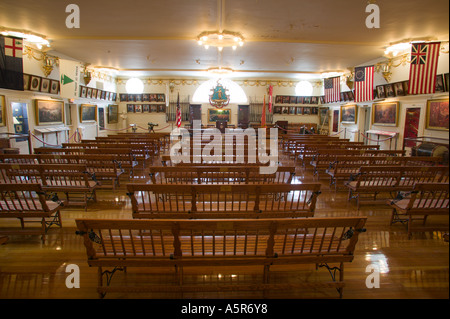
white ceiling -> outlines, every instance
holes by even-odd
[[[380,7],[380,29],[368,29],[365,24],[367,0],[279,0],[275,1],[263,0],[83,0],[70,1],[52,0],[0,0],[0,26],[28,30],[44,35],[52,41],[52,50],[95,66],[113,67],[121,70],[119,75],[127,76],[182,77],[203,77],[207,68],[219,65],[234,68],[236,78],[296,79],[302,73],[317,73],[347,69],[381,57],[387,45],[406,39],[426,38],[449,41],[449,0],[443,0],[371,0]],[[246,39],[246,44],[235,51],[226,47],[220,57],[215,48],[204,49],[195,42],[196,36],[202,32],[219,29],[220,11],[223,15],[222,26],[225,30],[240,32]],[[76,3],[80,9],[80,29],[68,29],[65,24],[66,16],[66,5]],[[224,11],[217,10],[221,1]]]

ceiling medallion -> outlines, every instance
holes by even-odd
[[[217,47],[220,52],[226,47],[232,47],[234,51],[239,46],[243,46],[244,42],[244,38],[241,34],[237,32],[225,31],[205,31],[197,36],[197,41],[199,45],[203,45],[207,50],[211,46]]]
[[[230,101],[230,95],[227,95],[227,93],[228,89],[224,88],[218,81],[216,87],[212,88],[212,93],[209,97],[209,101],[211,105],[219,109],[223,108],[223,107],[228,105]]]

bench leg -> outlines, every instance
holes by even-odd
[[[269,275],[270,265],[264,265],[263,279],[263,283],[266,284],[269,282]]]

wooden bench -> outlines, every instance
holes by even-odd
[[[260,174],[260,167],[254,166],[184,166],[158,167],[154,166],[149,168],[149,173],[153,184],[214,184],[237,184],[260,183],[284,183],[290,184],[295,173],[295,167],[278,167],[276,172],[272,174]]]
[[[448,231],[449,227],[448,220],[446,225],[426,227],[425,225],[428,216],[443,216],[449,216],[449,187],[448,183],[418,183],[414,185],[413,189],[406,198],[401,197],[394,200],[388,200],[387,203],[392,209],[390,224],[391,225],[396,222],[407,223],[408,238],[411,238],[412,232],[417,231],[422,231],[437,230]],[[421,225],[417,225],[414,221],[421,221]]]
[[[440,162],[441,158],[437,157],[411,156],[335,156],[334,158],[332,156],[328,157],[330,161],[325,172],[330,176],[330,187],[334,185],[336,191],[337,189],[339,180],[348,180],[352,175],[356,175],[358,173],[361,166],[391,166],[395,165],[404,166],[434,166]],[[325,161],[323,157],[321,165],[325,166]]]
[[[98,268],[98,285],[97,290],[101,299],[109,292],[128,291],[133,292],[156,291],[185,291],[250,290],[289,289],[315,286],[336,288],[342,298],[344,285],[344,263],[352,261],[359,233],[364,231],[366,217],[345,217],[337,218],[284,219],[214,220],[160,220],[76,219],[77,233],[83,237],[89,266]],[[259,266],[263,268],[262,279],[248,284],[241,282],[232,284],[220,281],[209,285],[189,284],[183,283],[183,270],[187,267],[221,267],[223,266],[239,267],[246,266]],[[111,284],[112,275],[118,270],[127,270],[128,267],[171,267],[177,279],[177,284],[165,283],[147,285],[141,282],[136,285],[119,286]],[[329,269],[333,281],[327,282],[287,283],[271,280],[269,271],[271,266],[284,265],[301,265],[311,264]],[[331,269],[339,271],[339,277],[334,276]],[[337,268],[331,268],[329,264],[337,263]],[[102,268],[114,268],[111,272]],[[106,285],[103,276],[107,276]]]
[[[33,183],[31,184],[0,184],[0,218],[16,218],[20,220],[21,228],[9,228],[11,229],[0,228],[0,234],[5,235],[15,235],[19,234],[34,235],[41,235],[45,244],[45,236],[48,230],[52,225],[56,225],[62,227],[60,211],[64,203],[46,200],[45,192],[40,184]],[[25,228],[25,222],[36,222],[36,218],[41,225],[41,228]]]
[[[0,183],[11,184],[25,184],[36,183],[41,184],[44,191],[48,193],[52,192],[56,194],[61,193],[65,193],[67,201],[65,205],[82,205],[87,210],[88,201],[92,199],[96,203],[96,191],[99,186],[99,182],[87,171],[86,165],[74,164],[61,164],[57,165],[47,164],[0,164],[0,170],[1,174]],[[72,199],[74,194],[81,194],[82,198],[78,201]]]
[[[348,200],[356,199],[358,210],[360,205],[360,195],[364,193],[374,194],[374,201],[377,195],[382,192],[395,193],[394,198],[399,191],[411,191],[416,183],[425,183],[444,182],[448,181],[449,167],[437,166],[425,166],[421,167],[413,166],[361,166],[358,173],[352,180],[344,182],[349,191]]]
[[[131,198],[133,218],[183,218],[187,219],[234,218],[251,218],[310,217],[314,216],[316,202],[320,192],[320,183],[312,184],[265,184],[223,185],[214,184],[210,185],[200,185],[161,184],[157,185],[149,184],[127,184],[128,194]]]

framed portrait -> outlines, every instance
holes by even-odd
[[[296,107],[289,107],[289,114],[296,114]]]
[[[41,78],[38,76],[31,76],[30,85],[29,91],[39,91],[41,86]]]
[[[159,104],[161,105],[158,105],[158,112],[165,112],[166,108],[167,107],[163,104]]]
[[[86,122],[96,122],[97,120],[97,105],[86,104],[82,104],[80,108],[80,121],[81,123]]]
[[[87,92],[86,97],[89,99],[93,98],[92,97],[92,88],[87,88]]]
[[[150,105],[148,104],[143,104],[142,106],[142,110],[143,114],[145,111],[146,113],[150,112]]]
[[[357,114],[358,108],[357,110],[357,105],[343,105],[341,106],[340,115],[340,123],[356,124],[357,122]]]
[[[119,98],[120,102],[127,102],[128,100],[128,95],[126,94],[119,94]],[[100,89],[99,92],[100,93],[101,93]]]
[[[81,86],[80,91],[80,97],[82,98],[86,98],[87,96],[87,87]]]
[[[117,93],[112,93],[112,95],[111,100],[115,102],[117,99]]]
[[[393,126],[398,126],[399,108],[399,102],[390,102],[388,103],[374,103],[372,106],[372,125]]]
[[[382,85],[378,86],[376,88],[377,97],[380,98],[386,98],[385,87]]]
[[[108,108],[108,122],[109,124],[113,124],[118,123],[118,105],[109,105]]]
[[[387,98],[391,97],[395,97],[396,96],[394,90],[393,84],[386,84],[385,86],[384,84],[385,94]]]
[[[5,97],[4,95],[0,95],[0,127],[6,125],[6,112],[5,114],[6,106],[6,102]]]
[[[223,121],[230,122],[231,120],[231,109],[210,109],[212,108],[208,109],[208,122],[213,123],[217,122],[218,121]]]
[[[36,125],[50,125],[63,124],[64,120],[64,101],[46,100],[35,100],[36,116]]]
[[[140,104],[135,104],[135,112],[137,113],[141,113],[142,111],[142,105]]]
[[[444,78],[443,74],[438,74],[440,75],[436,75],[435,92],[438,93],[443,92],[445,91],[444,82]]]
[[[405,94],[403,82],[396,82],[398,83],[393,83],[394,91],[396,96],[404,96]]]
[[[442,99],[428,100],[427,102],[426,125],[426,129],[436,130],[440,130],[449,131],[449,100],[448,98]]]
[[[303,115],[310,115],[312,112],[312,108],[308,107],[304,107],[303,110]]]
[[[53,94],[58,94],[59,90],[60,82],[56,80],[52,80],[50,86],[50,93]]]
[[[135,110],[134,105],[135,104],[127,104],[127,112],[130,113],[134,113]]]
[[[28,74],[23,74],[23,80],[24,86],[24,90],[29,90],[30,88],[30,82],[31,76]]]
[[[298,115],[302,115],[303,113],[303,108],[301,107],[297,107],[296,110],[296,114]]]

